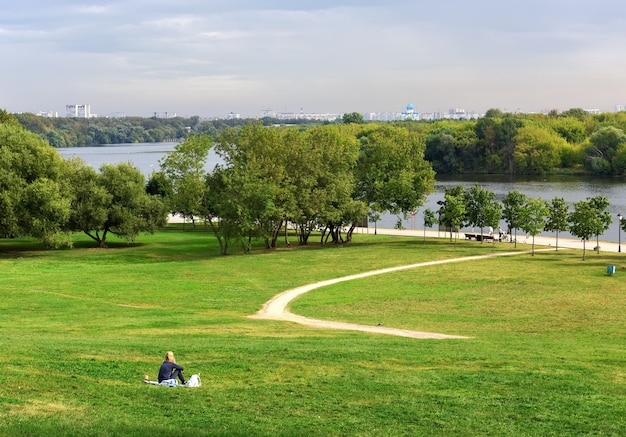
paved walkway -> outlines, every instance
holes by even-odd
[[[388,228],[377,228],[369,227],[367,228],[358,228],[354,231],[356,235],[364,233],[369,234],[377,233],[387,235],[401,235],[419,237],[424,237],[424,230],[420,229],[405,229],[401,230]],[[566,238],[558,237],[558,248],[583,249],[583,242],[579,239]],[[535,236],[535,246],[544,246],[556,248],[556,238],[552,236]],[[601,251],[614,252],[618,252],[621,244],[601,240],[599,242]],[[520,230],[517,236],[518,245],[528,245],[529,250],[533,240],[531,236],[527,236]],[[433,238],[450,238],[450,234],[445,232],[426,230],[426,237]],[[586,242],[586,250],[593,251],[597,240],[593,239]],[[176,223],[185,221],[181,217],[169,215],[169,222]],[[464,239],[464,231],[460,231],[456,234],[458,239]],[[513,244],[511,243],[495,243],[498,244]],[[485,241],[485,244],[491,244],[491,242]],[[623,251],[626,251],[626,243]],[[626,238],[626,231],[623,236]]]
[[[376,229],[371,228],[358,228],[355,232],[356,236],[360,233],[372,234],[376,233],[386,235],[403,235],[417,237],[424,237],[424,230],[420,229],[416,230],[403,229],[403,230],[383,228]],[[581,239],[565,238],[559,236],[558,243],[558,248],[583,249],[583,243]],[[543,246],[556,248],[556,237],[552,236],[543,236],[539,235],[535,237],[535,246]],[[601,252],[618,252],[620,244],[600,239],[599,243]],[[527,247],[530,249],[533,239],[532,235],[527,237],[522,231],[518,231],[517,237],[518,247]],[[450,238],[450,232],[426,230],[426,237],[431,238]],[[593,251],[596,246],[596,239],[594,238],[586,242],[586,250]],[[457,239],[464,240],[464,231],[459,231],[457,235]],[[502,243],[496,242],[496,244],[514,244],[509,242]],[[480,233],[480,231],[466,231],[473,233]],[[485,240],[484,244],[493,244]],[[626,252],[626,246],[622,249]],[[626,238],[626,231],[624,234]]]

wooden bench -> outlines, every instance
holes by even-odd
[[[465,239],[469,240],[473,239],[477,241],[481,241],[485,240],[486,241],[491,240],[495,240],[495,237],[492,235],[481,234],[473,233],[465,233]]]

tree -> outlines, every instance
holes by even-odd
[[[347,113],[343,114],[342,118],[342,122],[345,124],[364,124],[365,122],[363,115],[357,112],[350,112],[352,113]]]
[[[467,222],[469,225],[479,227],[482,235],[484,226],[496,227],[502,215],[501,207],[495,199],[495,193],[491,192],[476,184],[466,194],[465,199],[467,211]],[[483,238],[480,242],[484,242]]]
[[[322,231],[322,237],[321,241],[324,245],[330,238],[333,243],[338,244],[344,242],[342,235],[343,229],[347,227],[346,241],[351,241],[353,231],[357,223],[361,221],[366,217],[368,212],[367,205],[356,193],[357,172],[356,167],[360,147],[355,135],[357,131],[354,126],[339,126],[335,125],[312,128],[307,131],[307,141],[311,144],[317,144],[323,154],[317,165],[323,166],[323,170],[315,191],[316,203],[319,207],[316,212],[318,225]]]
[[[569,228],[571,233],[579,238],[581,238],[583,242],[583,260],[585,260],[586,248],[586,241],[594,235],[597,227],[595,223],[596,221],[596,213],[593,209],[588,201],[581,201],[574,203],[574,209],[569,216]]]
[[[439,219],[438,220],[439,224],[450,230],[450,241],[452,241],[454,230],[460,228],[464,223],[466,219],[466,207],[465,198],[466,192],[463,186],[457,184],[457,186],[445,188],[444,200],[436,202],[440,205],[438,212]]]
[[[521,227],[524,231],[532,236],[532,247],[531,252],[534,257],[535,237],[538,234],[544,229],[545,219],[548,209],[546,202],[540,198],[531,198],[526,201],[521,212]]]
[[[546,221],[544,228],[549,231],[554,231],[556,234],[556,249],[558,252],[558,244],[559,232],[566,231],[569,226],[568,215],[569,217],[569,209],[562,197],[554,197],[548,205]]]
[[[607,210],[610,204],[607,198],[603,196],[596,196],[591,198],[587,198],[591,208],[595,211],[596,214],[594,222],[594,234],[596,237],[596,249],[598,254],[600,253],[599,236],[610,227],[612,220],[611,214]]]
[[[431,193],[434,189],[434,173],[429,163],[424,160],[424,144],[417,135],[404,128],[385,125],[362,133],[360,137],[361,150],[356,171],[356,198],[367,203],[372,211],[380,213],[389,212],[393,214],[408,214],[423,205],[427,194]]]
[[[264,127],[261,123],[251,123],[238,130],[228,129],[217,139],[216,150],[226,164],[219,169],[221,183],[213,186],[218,192],[222,200],[217,200],[216,196],[211,196],[219,207],[215,214],[220,217],[221,225],[228,229],[227,237],[237,239],[242,245],[244,252],[249,252],[253,238],[262,238],[267,248],[275,248],[280,230],[290,214],[293,195],[293,188],[289,181],[287,170],[287,146],[284,140],[285,129]]]
[[[356,125],[335,125],[311,128],[306,131],[299,142],[292,140],[289,149],[299,151],[291,160],[294,164],[289,167],[291,184],[296,188],[295,199],[295,207],[292,219],[297,225],[300,244],[306,244],[313,229],[322,230],[322,244],[331,239],[336,245],[344,241],[342,233],[346,228],[345,241],[351,241],[356,224],[362,222],[368,214],[367,204],[355,194],[356,180],[356,164],[359,154],[359,144],[356,140],[356,133],[360,130]],[[293,148],[293,144],[299,145]]]
[[[521,121],[511,114],[502,114],[494,111],[494,114],[479,119],[476,123],[476,133],[478,140],[478,148],[479,155],[484,161],[482,165],[483,170],[497,172],[506,172],[510,174],[514,174],[514,163],[513,159],[515,147],[515,138],[518,128],[521,127]]]
[[[425,157],[432,165],[435,170],[439,173],[450,173],[458,171],[459,163],[459,154],[456,149],[455,139],[453,135],[453,127],[452,129],[452,125],[436,128],[429,132],[425,139]]]
[[[7,237],[32,236],[54,247],[69,243],[69,239],[63,235],[63,227],[70,213],[69,191],[64,178],[65,162],[61,156],[40,137],[26,130],[10,115],[0,110],[0,235]]]
[[[167,213],[166,206],[159,197],[147,194],[145,178],[141,172],[129,164],[121,163],[116,165],[108,164],[102,165],[99,174],[80,161],[74,161],[68,176],[73,193],[71,197],[72,210],[66,230],[83,232],[99,244],[99,248],[105,248],[109,233],[132,243],[140,232],[153,232],[166,223]]]
[[[206,193],[206,174],[205,166],[208,154],[213,145],[211,139],[205,135],[191,136],[184,141],[176,145],[173,151],[160,160],[160,165],[163,176],[157,174],[152,177],[149,185],[154,192],[154,186],[160,179],[161,183],[159,190],[170,197],[170,207],[172,211],[195,223],[196,217],[205,217],[204,200]],[[169,181],[166,186],[163,179]]]
[[[438,222],[437,221],[435,214],[431,209],[427,208],[428,209],[425,209],[423,214],[424,224],[424,242],[426,239],[426,229],[431,227]]]
[[[554,133],[545,129],[533,126],[519,128],[515,139],[516,145],[514,155],[515,168],[517,174],[544,174],[549,172],[560,165],[559,149],[563,147],[567,146],[566,141]]]
[[[503,217],[508,225],[508,231],[511,232],[515,242],[515,247],[517,247],[517,229],[521,227],[522,209],[527,200],[526,195],[517,191],[510,191],[505,197],[502,202],[503,204]]]
[[[589,138],[589,146],[585,150],[585,166],[595,174],[619,174],[621,169],[613,167],[613,160],[618,152],[626,143],[626,134],[620,129],[610,126],[606,126],[598,129]]]

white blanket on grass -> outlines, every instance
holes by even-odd
[[[185,384],[179,384],[177,379],[173,379],[163,380],[162,382],[147,380],[143,381],[148,384],[155,385],[171,387],[200,387],[201,385],[200,374],[193,374]]]

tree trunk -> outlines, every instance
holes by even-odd
[[[280,235],[280,232],[282,228],[283,221],[282,219],[274,229],[272,233],[272,238],[271,243],[269,248],[274,249],[278,248],[277,247],[277,241]]]
[[[290,245],[290,243],[288,237],[288,220],[285,220],[285,230],[284,234],[286,246],[289,247]]]

